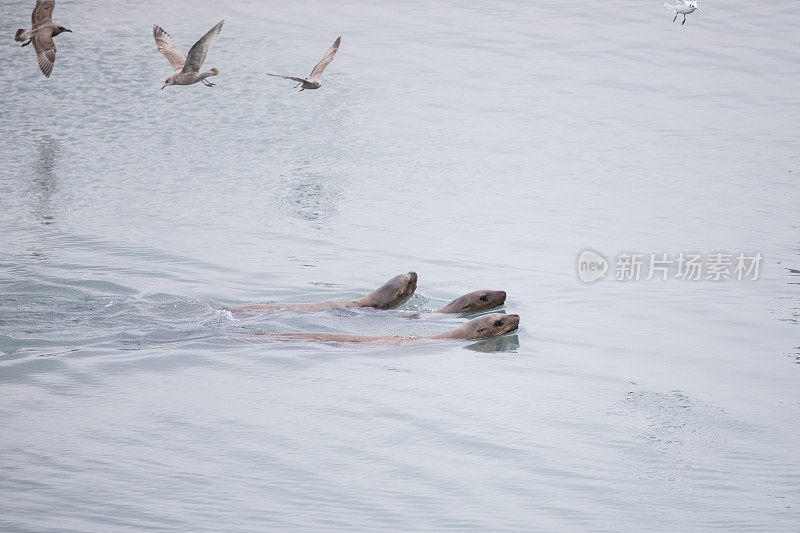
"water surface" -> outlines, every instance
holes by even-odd
[[[680,27],[658,1],[609,6],[591,2],[361,3],[151,2],[131,6],[76,0],[57,4],[53,20],[74,30],[57,37],[58,59],[49,81],[38,72],[33,51],[6,40],[1,53],[0,134],[0,529],[33,531],[371,529],[796,531],[800,523],[799,339],[800,227],[798,223],[798,10],[794,2],[705,4]],[[356,298],[408,269],[419,272],[418,292],[400,310],[424,312],[478,287],[509,292],[504,311],[521,315],[520,331],[491,341],[399,347],[269,343],[242,334],[272,331],[330,331],[402,335],[434,333],[460,325],[467,317],[356,311],[232,318],[225,307],[261,302]],[[764,257],[759,281],[656,281],[580,283],[575,272],[576,256],[585,247],[605,253],[760,252]],[[171,71],[152,41],[152,24],[163,25],[184,51],[222,17],[227,21],[206,65],[219,68],[218,85],[159,88]],[[339,34],[343,42],[318,91],[294,92],[289,81],[270,78],[264,72],[306,75]],[[0,3],[0,34],[9,36],[29,20],[29,3]]]

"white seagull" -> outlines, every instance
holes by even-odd
[[[204,79],[210,76],[216,76],[219,72],[217,68],[213,68],[209,71],[200,71],[210,48],[217,38],[223,25],[224,19],[217,24],[193,45],[186,56],[179,50],[170,36],[160,26],[154,25],[153,32],[158,49],[166,58],[173,67],[174,72],[165,82],[162,88],[171,85],[189,85],[201,81],[210,88],[216,85]]]
[[[315,66],[310,75],[306,78],[266,73],[269,75],[292,80],[298,82],[294,87],[302,86],[301,91],[308,89],[318,89],[322,84],[320,79],[324,70],[333,59],[341,42],[341,35],[335,41],[321,61]]]
[[[698,7],[698,3],[694,1],[690,2],[683,0],[675,0],[676,4],[670,4],[667,2],[665,2],[665,7],[669,10],[674,12],[675,14],[673,21],[674,23],[676,21],[678,14],[683,14],[683,18],[682,25],[686,23],[686,15],[691,13],[695,11]]]

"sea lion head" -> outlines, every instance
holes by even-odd
[[[439,313],[466,313],[484,311],[498,307],[504,303],[506,298],[506,291],[482,290],[471,292],[455,299],[444,307],[438,310]]]
[[[417,282],[417,276],[416,272],[411,271],[392,278],[379,288],[356,301],[360,307],[371,307],[379,309],[389,309],[398,305],[404,300],[415,293]]]
[[[519,315],[513,314],[509,315],[500,313],[491,313],[476,318],[457,328],[437,337],[442,338],[473,339],[481,339],[495,337],[516,330],[518,327],[520,318]]]

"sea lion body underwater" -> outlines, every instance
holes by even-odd
[[[283,310],[297,310],[311,312],[342,308],[372,307],[378,309],[390,309],[398,305],[415,292],[417,283],[417,274],[411,271],[404,274],[398,275],[389,280],[381,287],[361,298],[353,300],[334,300],[312,303],[286,303],[262,304],[239,307],[230,309],[232,313],[256,313]]]
[[[327,342],[350,343],[384,343],[391,344],[410,343],[423,341],[451,339],[462,340],[479,340],[499,336],[517,329],[519,324],[519,315],[513,314],[492,313],[478,317],[456,328],[436,335],[416,336],[412,337],[404,336],[386,336],[360,335],[336,333],[267,333],[258,335],[273,340],[293,342]]]

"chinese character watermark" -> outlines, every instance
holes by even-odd
[[[579,279],[586,284],[606,279],[612,271],[614,280],[623,282],[644,280],[648,281],[653,280],[710,281],[714,282],[730,280],[741,281],[755,281],[759,279],[763,257],[759,251],[751,254],[741,252],[736,254],[717,252],[705,254],[693,252],[681,252],[671,255],[667,253],[644,253],[624,252],[617,255],[612,265],[604,255],[594,250],[586,249],[579,253],[577,263],[577,274]]]

